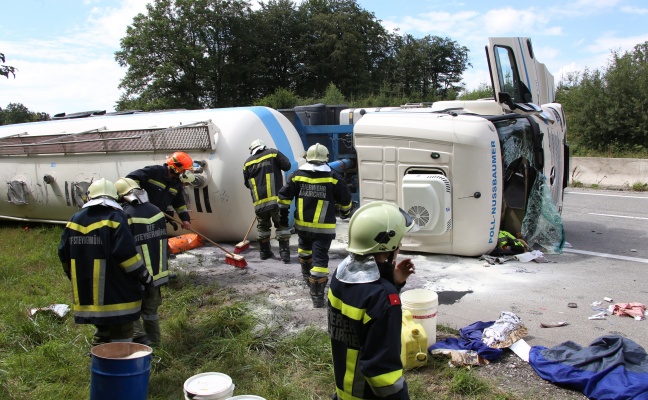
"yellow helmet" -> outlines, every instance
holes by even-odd
[[[350,221],[348,231],[349,242],[347,250],[352,253],[362,255],[394,251],[398,248],[405,233],[417,231],[418,227],[411,217],[411,216],[394,204],[383,201],[375,201],[364,205],[355,212]]]
[[[134,180],[130,178],[119,178],[114,184],[119,197],[118,196],[118,200],[125,201],[129,203],[138,202],[141,204],[145,203],[149,201],[147,192],[143,189],[141,189],[138,183]]]
[[[136,181],[130,178],[119,178],[114,184],[116,189],[119,196],[123,196],[127,194],[134,189],[141,189]]]
[[[104,178],[92,182],[88,188],[87,197],[90,200],[101,197],[108,197],[114,200],[118,200],[118,196],[114,183]]]
[[[327,148],[323,144],[317,143],[311,146],[310,146],[306,154],[306,159],[309,163],[322,164],[328,162],[329,152]]]

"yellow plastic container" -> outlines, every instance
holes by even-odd
[[[427,365],[427,336],[425,331],[421,324],[416,323],[410,310],[402,310],[402,326],[401,339],[402,343],[401,352],[401,359],[404,369],[411,369]]]

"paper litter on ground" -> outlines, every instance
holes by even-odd
[[[32,316],[39,312],[51,312],[61,318],[65,316],[70,310],[70,306],[66,304],[53,304],[47,307],[33,308],[29,310],[29,315]]]
[[[498,320],[494,324],[483,331],[482,340],[487,346],[494,348],[503,348],[508,347],[512,344],[528,334],[528,330],[523,324],[519,316],[511,312],[502,311]]]

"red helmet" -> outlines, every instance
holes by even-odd
[[[186,170],[190,170],[193,165],[193,161],[191,157],[187,153],[183,152],[175,152],[167,158],[166,163],[175,173],[179,174]]]

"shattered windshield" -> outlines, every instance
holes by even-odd
[[[502,156],[503,176],[503,207],[500,228],[516,236],[521,236],[532,249],[540,249],[549,254],[560,254],[564,245],[564,230],[561,216],[556,205],[553,201],[546,177],[542,173],[542,138],[540,134],[536,134],[528,118],[510,118],[501,120],[493,121],[499,135]]]
[[[516,118],[495,122],[499,137],[502,150],[503,166],[505,171],[510,165],[514,161],[520,158],[523,158],[533,163],[533,141],[532,137],[533,133],[529,121],[525,118]]]

